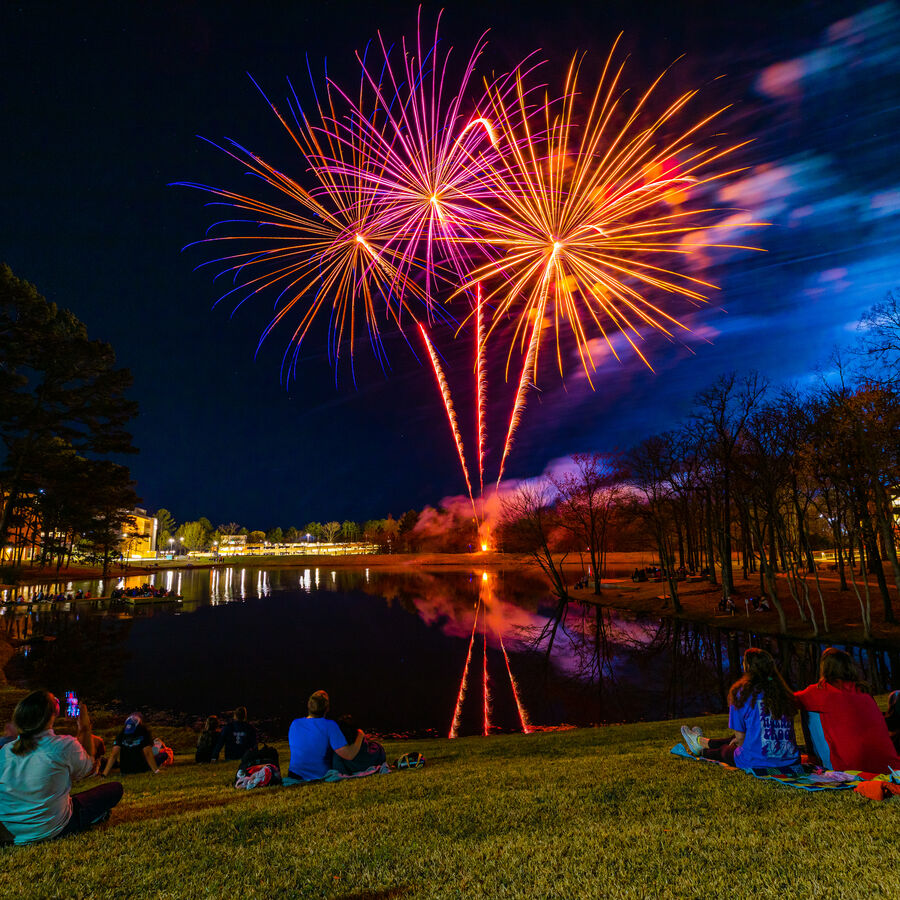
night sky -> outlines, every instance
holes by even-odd
[[[306,521],[396,515],[463,491],[458,464],[430,371],[420,366],[400,338],[387,342],[393,368],[386,377],[361,350],[355,389],[345,370],[336,381],[321,340],[304,347],[296,381],[285,387],[278,375],[287,333],[275,333],[254,359],[258,335],[270,319],[272,303],[247,304],[231,318],[207,269],[193,270],[205,257],[181,247],[200,238],[215,217],[202,194],[170,185],[183,180],[246,189],[242,169],[196,137],[233,138],[289,172],[293,161],[286,137],[246,72],[280,102],[287,78],[307,85],[306,63],[352,85],[358,78],[353,55],[381,28],[390,41],[414,32],[417,3],[178,3],[3,4],[0,14],[3,185],[0,194],[0,257],[50,299],[73,310],[134,374],[140,417],[132,424],[139,455],[129,461],[146,507],[169,507],[179,521],[206,515],[214,524],[233,520],[252,528],[302,526]],[[733,140],[755,139],[739,161],[751,167],[711,200],[747,211],[733,214],[728,237],[767,252],[721,251],[703,261],[703,273],[722,288],[709,306],[685,315],[693,333],[679,345],[648,334],[646,347],[655,375],[632,356],[603,362],[595,394],[571,364],[564,384],[549,368],[525,417],[507,472],[511,478],[538,474],[554,459],[578,450],[613,450],[674,424],[687,412],[693,395],[724,370],[756,368],[775,382],[807,382],[835,345],[852,340],[860,314],[900,282],[900,180],[897,151],[900,93],[900,6],[840,3],[635,3],[448,3],[441,33],[465,55],[483,30],[491,28],[485,68],[504,69],[539,48],[557,73],[575,50],[587,50],[598,65],[620,30],[630,57],[627,76],[640,88],[684,53],[672,76],[672,90],[701,85],[707,106],[732,104],[723,126]],[[447,350],[457,408],[472,441],[461,346]],[[496,387],[491,409],[493,466],[508,414],[509,388]],[[773,223],[751,235],[743,225],[749,218]],[[430,23],[441,6],[425,3]]]

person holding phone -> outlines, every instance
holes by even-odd
[[[86,830],[93,825],[106,820],[123,795],[122,784],[109,782],[74,796],[70,794],[73,783],[88,777],[94,771],[93,746],[90,717],[82,703],[77,716],[77,737],[54,734],[53,727],[60,710],[59,700],[48,691],[35,691],[24,698],[15,708],[12,720],[18,733],[15,741],[0,748],[0,840],[21,844],[46,840]]]

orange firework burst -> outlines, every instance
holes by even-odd
[[[580,61],[572,60],[560,100],[548,100],[538,112],[528,109],[530,93],[519,76],[514,109],[504,94],[491,91],[491,114],[505,151],[502,163],[490,171],[494,202],[479,239],[492,259],[472,271],[464,290],[479,282],[492,285],[485,299],[495,306],[489,336],[510,316],[515,324],[507,358],[507,372],[515,346],[524,347],[532,381],[536,379],[541,334],[547,325],[555,334],[557,368],[563,374],[563,334],[568,327],[589,382],[596,365],[590,341],[596,333],[619,358],[610,336],[619,331],[648,367],[649,363],[637,344],[647,327],[670,335],[686,327],[647,293],[677,295],[694,304],[704,302],[710,283],[656,263],[657,258],[681,257],[700,247],[733,246],[706,242],[705,231],[716,228],[711,209],[681,209],[679,205],[686,191],[741,170],[706,174],[712,164],[744,145],[699,147],[693,142],[721,109],[680,129],[674,125],[697,91],[685,91],[657,115],[649,112],[661,75],[626,114],[619,84],[623,66],[613,67],[614,45],[592,98],[586,99],[579,91]]]
[[[329,357],[336,364],[345,343],[352,359],[358,331],[364,323],[376,356],[384,360],[379,320],[383,318],[401,328],[404,310],[416,321],[409,301],[427,302],[424,293],[412,277],[419,266],[407,248],[404,256],[389,246],[396,233],[379,220],[379,206],[361,179],[347,174],[372,168],[365,141],[348,139],[335,125],[335,103],[330,83],[317,109],[319,122],[312,124],[293,99],[288,101],[292,122],[269,101],[270,106],[319,183],[310,190],[235,142],[219,147],[272,190],[272,201],[202,184],[185,182],[181,185],[205,190],[239,213],[211,227],[212,234],[198,244],[238,245],[239,251],[204,264],[224,264],[219,276],[228,274],[236,284],[216,302],[231,298],[236,308],[255,295],[276,294],[276,313],[260,337],[260,343],[288,316],[297,316],[285,361],[288,376],[293,373],[301,345],[315,319],[325,310],[329,316]]]

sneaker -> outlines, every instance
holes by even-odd
[[[688,750],[692,755],[699,756],[702,750],[699,740],[699,736],[695,732],[695,731],[687,726],[681,726],[681,733],[684,744]]]
[[[694,726],[688,726],[688,730],[698,737],[703,737],[703,732],[702,728]]]

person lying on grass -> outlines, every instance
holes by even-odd
[[[95,766],[90,716],[82,703],[77,721],[77,737],[56,735],[52,728],[59,713],[59,701],[47,691],[35,691],[21,700],[15,708],[13,720],[18,735],[16,740],[0,749],[0,841],[22,844],[45,840],[85,830],[109,817],[110,811],[120,800],[123,794],[122,784],[116,782],[106,783],[72,797],[70,791],[73,783],[92,775]]]
[[[709,739],[703,736],[701,729],[682,726],[681,732],[686,747],[694,755],[730,764],[745,769],[791,767],[799,762],[793,722],[797,709],[793,694],[778,671],[770,654],[758,648],[750,648],[744,653],[742,665],[743,675],[731,688],[728,695],[729,711],[729,727],[735,731],[732,738]]]
[[[308,717],[295,719],[290,725],[288,737],[290,752],[289,776],[301,780],[315,780],[323,778],[330,769],[331,750],[345,760],[353,760],[359,752],[364,734],[357,729],[354,741],[348,743],[337,723],[325,717],[330,705],[328,694],[324,691],[316,691],[308,699]]]
[[[891,768],[900,768],[900,758],[892,742],[888,726],[875,701],[867,684],[861,680],[855,664],[849,653],[834,647],[824,649],[821,657],[819,681],[796,693],[795,698],[801,709],[820,714],[821,727],[830,752],[830,768],[841,771],[860,771],[885,774]]]

